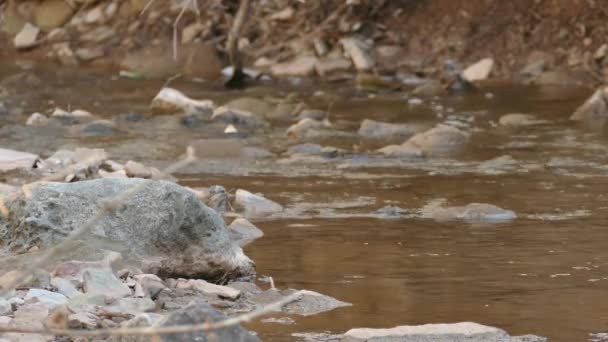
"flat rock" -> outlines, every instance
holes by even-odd
[[[530,126],[545,123],[545,121],[536,119],[535,115],[515,113],[510,113],[512,114],[507,114],[500,117],[499,122],[501,126],[517,127]]]
[[[106,301],[110,302],[129,296],[133,293],[130,288],[119,280],[110,269],[102,268],[91,268],[85,270],[83,273],[83,288],[85,293],[91,295],[103,295],[106,299]]]
[[[275,64],[270,68],[272,75],[280,77],[283,76],[294,76],[305,77],[310,76],[314,73],[317,60],[316,56],[299,56],[292,60],[286,62]]]
[[[156,305],[154,301],[149,298],[123,298],[119,300],[117,305],[112,306],[108,307],[108,310],[116,312],[124,313],[132,315],[136,315],[147,312],[151,312],[156,309]]]
[[[391,341],[408,342],[451,342],[456,341],[479,342],[547,342],[546,338],[536,336],[514,337],[509,336],[505,331],[500,329],[469,322],[461,322],[463,323],[441,324],[429,324],[413,326],[398,326],[393,328],[385,329],[358,328],[347,331],[343,336],[341,341],[348,342],[355,342],[359,341],[372,342],[387,342]]]
[[[303,290],[303,296],[298,300],[284,306],[281,311],[287,314],[291,314],[305,316],[310,316],[329,311],[342,307],[351,306],[352,304],[340,301],[336,299],[313,291]],[[260,305],[266,305],[277,301],[298,291],[292,289],[286,290],[270,289],[252,297],[251,301]]]
[[[233,239],[242,247],[250,243],[264,235],[263,231],[247,220],[243,218],[235,218],[232,222],[228,227],[230,229],[230,233]]]
[[[603,87],[596,90],[593,95],[589,98],[574,112],[570,118],[570,120],[579,121],[583,121],[604,120],[608,118],[608,87]]]
[[[33,168],[36,164],[39,159],[38,155],[30,153],[17,151],[8,149],[0,148],[0,172],[4,172],[16,170],[29,170]]]
[[[471,82],[473,82],[487,79],[492,71],[494,64],[494,60],[490,58],[485,58],[471,65],[464,70],[461,75],[464,80]]]
[[[199,279],[192,279],[188,280],[182,279],[177,283],[177,288],[186,289],[192,289],[198,291],[207,295],[217,295],[218,297],[233,300],[235,300],[239,298],[241,294],[241,291],[227,286],[212,284],[203,280]]]
[[[389,145],[384,147],[377,150],[377,152],[381,153],[388,157],[400,158],[409,159],[421,158],[424,154],[422,150],[417,147],[410,144],[404,144],[400,145]]]
[[[182,112],[188,114],[201,114],[210,118],[215,108],[213,101],[209,100],[196,100],[188,97],[178,90],[172,88],[164,87],[154,98],[150,106],[150,110],[158,114],[172,114],[178,112]]]
[[[362,137],[370,139],[378,139],[390,141],[395,140],[400,140],[402,141],[409,138],[415,134],[416,130],[411,125],[403,124],[397,124],[381,122],[368,119],[363,120],[359,129],[358,134]]]
[[[500,222],[513,220],[517,218],[517,216],[515,212],[498,207],[494,205],[482,203],[473,203],[463,206],[447,207],[443,207],[444,200],[435,200],[421,209],[422,217],[429,218],[439,221],[443,221],[460,220],[468,222]]]
[[[279,204],[262,196],[254,194],[242,189],[238,189],[236,192],[236,196],[235,203],[239,206],[244,209],[245,216],[250,217],[254,217],[267,216],[283,211],[283,207]]]
[[[42,304],[46,306],[51,310],[56,307],[62,305],[67,304],[68,298],[62,294],[57,292],[53,292],[41,289],[30,289],[27,293],[25,297],[26,301],[34,298],[38,300]]]
[[[407,141],[405,144],[411,145],[421,150],[426,155],[442,155],[460,149],[465,146],[469,139],[469,135],[466,133],[454,127],[446,125],[440,124],[428,130],[415,135]]]
[[[125,179],[98,179],[73,183],[46,183],[35,188],[27,201],[20,197],[7,204],[11,214],[6,218],[0,218],[0,223],[8,228],[0,231],[2,240],[10,242],[4,248],[11,251],[27,250],[33,245],[47,246],[62,240],[68,234],[83,225],[100,210],[104,199],[115,197],[128,189],[138,189],[137,193],[126,198],[121,206],[111,214],[104,216],[94,224],[89,237],[98,243],[104,242],[108,249],[121,251],[125,256],[141,262],[142,271],[166,277],[181,277],[206,279],[211,281],[228,280],[234,277],[248,276],[254,273],[254,264],[230,238],[228,229],[217,213],[200,202],[194,193],[174,183],[133,178]]]
[[[74,329],[94,329],[98,327],[100,319],[99,317],[91,313],[87,312],[79,312],[81,313],[76,313],[68,315],[68,327]]]

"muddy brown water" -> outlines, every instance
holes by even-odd
[[[601,125],[580,126],[568,121],[568,116],[589,94],[590,90],[558,87],[538,88],[507,84],[489,85],[480,92],[426,99],[420,105],[411,105],[403,92],[364,93],[346,84],[261,85],[244,91],[225,92],[217,85],[178,81],[171,85],[197,98],[211,98],[220,103],[236,97],[280,97],[292,93],[312,107],[327,108],[331,103],[332,119],[341,133],[317,139],[321,143],[347,149],[345,156],[321,162],[287,163],[279,153],[292,144],[282,136],[286,123],[278,124],[265,134],[246,137],[245,142],[274,151],[276,156],[268,160],[245,159],[204,160],[180,173],[180,182],[193,186],[223,185],[229,190],[240,188],[262,193],[288,208],[282,216],[254,221],[266,235],[244,249],[256,263],[259,274],[273,277],[277,286],[315,290],[354,305],[311,317],[293,317],[295,324],[255,323],[247,325],[269,341],[295,341],[294,333],[341,333],[353,327],[391,327],[396,325],[469,321],[500,327],[512,334],[535,334],[549,337],[551,341],[601,340],[599,333],[608,331],[608,242],[606,187],[608,180],[606,133]],[[50,155],[56,148],[81,146],[106,148],[115,160],[133,159],[160,167],[175,160],[189,141],[219,136],[208,128],[189,129],[168,120],[148,119],[132,123],[119,122],[116,116],[129,112],[142,113],[163,82],[117,79],[105,72],[58,69],[52,66],[6,63],[0,67],[1,84],[7,89],[4,100],[11,112],[0,129],[1,146]],[[354,133],[364,117],[383,121],[431,124],[448,119],[465,124],[474,137],[466,150],[447,158],[418,161],[387,159],[368,153]],[[103,117],[116,119],[122,132],[109,137],[81,137],[68,135],[60,129],[35,129],[22,126],[30,112],[50,110],[55,106],[83,108]],[[519,217],[512,222],[490,223],[437,222],[415,216],[420,207],[443,197],[451,206],[477,202],[489,203],[515,211]],[[500,115],[511,112],[534,113],[547,124],[511,130],[491,125]],[[375,211],[387,205],[399,206],[410,213],[395,217],[378,216]],[[24,75],[36,75],[29,82]]]

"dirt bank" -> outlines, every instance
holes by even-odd
[[[460,69],[482,58],[491,57],[494,62],[490,78],[521,78],[522,70],[526,77],[539,78],[541,83],[579,83],[588,85],[603,82],[608,72],[605,46],[607,10],[596,1],[570,0],[469,1],[463,0],[321,1],[274,0],[254,4],[238,44],[247,64],[277,76],[321,76],[325,78],[341,78],[356,70],[385,75],[445,77],[445,69]],[[166,77],[180,73],[212,79],[220,77],[220,69],[228,64],[225,49],[226,38],[238,6],[238,1],[204,1],[195,9],[194,2],[133,0],[129,1],[74,1],[52,0],[30,1],[6,0],[2,6],[2,34],[0,40],[0,54],[6,57],[43,58],[70,65],[98,65],[133,71],[148,77]],[[343,39],[355,37],[355,51]],[[355,60],[361,50],[363,60]]]

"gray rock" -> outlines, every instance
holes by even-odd
[[[85,137],[106,136],[115,134],[119,132],[117,128],[115,123],[109,120],[96,120],[91,122],[73,126],[69,129],[70,134],[81,137]]]
[[[257,117],[254,113],[242,110],[222,106],[215,109],[211,118],[212,121],[218,121],[244,128],[255,128],[264,126],[265,122],[261,119]]]
[[[107,301],[111,302],[127,296],[130,296],[132,293],[128,286],[122,283],[114,274],[110,269],[100,268],[92,268],[84,270],[83,274],[83,288],[85,293],[91,295],[103,295]]]
[[[73,297],[69,298],[67,306],[68,306],[69,310],[75,313],[88,312],[95,312],[97,306],[106,306],[106,299],[104,295],[100,294],[81,294]]]
[[[25,152],[22,152],[8,149],[0,148],[0,172],[4,172],[16,170],[29,170],[33,168],[36,164],[39,158],[37,155]]]
[[[41,289],[30,289],[25,296],[25,301],[30,300],[34,298],[38,300],[42,304],[51,309],[62,305],[67,304],[68,298],[62,294]]]
[[[244,209],[245,215],[247,217],[256,217],[267,216],[283,211],[283,207],[279,204],[262,196],[254,194],[242,189],[238,189],[236,192],[236,196],[235,203],[239,206]]]
[[[348,342],[356,342],[360,341],[371,342],[450,342],[458,341],[477,342],[515,342],[524,341],[519,337],[511,337],[503,330],[496,328],[469,322],[461,322],[463,323],[443,324],[430,324],[414,326],[400,326],[388,329],[377,329],[363,328],[351,329],[343,335],[341,341]],[[533,342],[545,342],[546,338],[535,336],[527,336],[525,341]]]
[[[304,316],[310,316],[333,310],[340,307],[351,306],[352,304],[340,301],[334,298],[313,291],[303,290],[304,293],[301,299],[284,306],[281,311],[288,314],[292,314]],[[285,290],[270,289],[252,297],[251,301],[259,305],[266,305],[277,301],[296,292],[294,289]]]
[[[232,239],[242,247],[255,240],[262,237],[264,235],[263,231],[244,218],[237,218],[228,226]]]
[[[46,183],[35,188],[27,201],[21,197],[7,203],[10,213],[9,218],[0,218],[0,223],[7,226],[0,236],[4,241],[10,241],[5,248],[11,251],[27,250],[37,244],[50,245],[63,239],[66,235],[82,226],[101,209],[105,198],[113,198],[127,189],[138,188],[137,193],[127,197],[121,206],[95,223],[90,238],[99,243],[107,243],[107,248],[124,252],[126,257],[142,262],[144,272],[157,274],[162,277],[176,277],[201,278],[216,282],[254,274],[254,264],[230,238],[227,228],[217,213],[200,202],[194,193],[174,183],[131,178],[127,179],[99,179],[74,183]]]
[[[100,319],[99,317],[91,313],[87,312],[81,312],[77,313],[68,315],[68,327],[74,329],[94,329],[98,327]]]
[[[171,313],[155,325],[160,327],[180,325],[189,325],[210,322],[220,321],[226,319],[224,315],[205,302],[196,301],[182,309]],[[210,341],[256,342],[260,339],[238,325],[203,333],[203,331],[163,335],[159,341],[166,342],[197,341],[205,342]]]
[[[55,287],[59,293],[63,295],[68,298],[72,298],[73,297],[82,294],[76,287],[72,281],[65,279],[57,277],[53,277],[51,280],[51,285]]]
[[[392,140],[400,140],[402,141],[409,138],[415,134],[416,130],[411,125],[403,124],[395,124],[376,121],[368,119],[362,121],[358,134],[362,137],[370,139],[379,139],[391,141]]]
[[[167,287],[163,282],[158,276],[151,274],[142,274],[133,276],[135,280],[139,283],[143,290],[145,295],[153,299],[156,298],[161,291]]]
[[[442,155],[460,149],[465,146],[469,139],[469,135],[466,133],[454,127],[446,125],[440,124],[426,131],[415,135],[403,144],[412,146],[421,150],[424,155],[434,156],[435,155]]]
[[[4,316],[9,315],[12,313],[12,306],[10,302],[4,298],[0,298],[0,316]]]
[[[579,107],[570,118],[571,120],[578,121],[582,121],[604,119],[608,119],[608,87],[602,87],[595,92],[590,98],[586,100],[584,104]]]
[[[202,293],[206,295],[215,296],[222,298],[231,300],[235,300],[239,298],[241,294],[240,290],[235,289],[231,287],[227,286],[212,284],[200,279],[191,279],[189,280],[179,280],[177,284],[177,288],[192,289]]]
[[[135,315],[147,312],[155,311],[156,307],[156,303],[149,298],[123,298],[119,300],[118,305],[109,307],[109,310],[112,311],[130,314],[131,315]]]

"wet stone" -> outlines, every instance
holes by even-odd
[[[482,342],[547,342],[546,338],[531,335],[518,337],[511,337],[504,331],[500,329],[469,322],[461,322],[463,323],[441,324],[429,324],[413,326],[402,326],[386,329],[381,329],[359,328],[349,330],[345,333],[340,341],[349,342],[367,341],[382,342],[396,341],[405,342],[446,342],[459,341]]]

